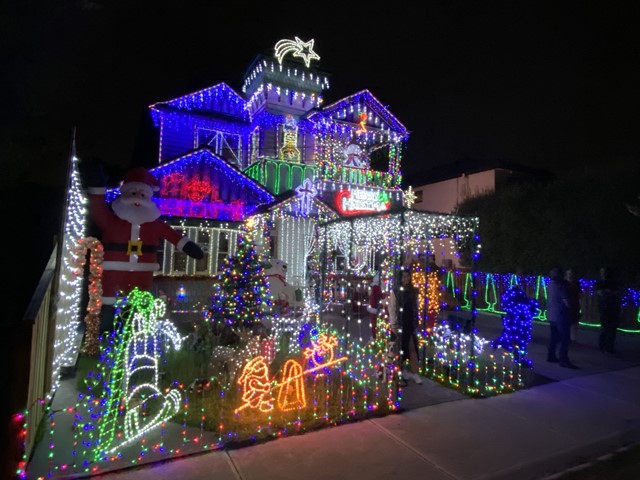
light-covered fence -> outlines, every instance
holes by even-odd
[[[538,302],[539,310],[533,320],[546,321],[547,285],[550,278],[543,276],[505,274],[481,272],[467,272],[458,270],[443,272],[441,277],[443,292],[443,300],[450,307],[457,307],[470,310],[474,287],[476,291],[475,300],[475,308],[479,311],[485,311],[500,314],[504,313],[501,304],[502,294],[514,284],[518,283],[528,296]],[[640,290],[625,287],[621,292],[621,321],[619,329],[623,331],[640,333]],[[599,325],[596,297],[594,290],[595,280],[579,279],[582,290],[581,301],[581,324],[593,326]]]

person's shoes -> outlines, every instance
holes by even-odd
[[[558,363],[558,359],[555,357],[548,357],[547,360],[547,362],[554,363]]]
[[[560,367],[572,369],[579,369],[579,367],[575,365],[570,362],[560,362]]]

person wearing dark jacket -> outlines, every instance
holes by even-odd
[[[547,360],[549,362],[559,362],[560,367],[575,369],[579,368],[569,361],[568,353],[570,340],[570,308],[568,283],[564,280],[561,268],[553,268],[550,273],[550,281],[547,290],[547,316],[550,326],[550,337]]]
[[[399,289],[391,292],[390,304],[389,307],[391,319],[391,324],[401,328],[402,329],[401,338],[402,355],[400,360],[403,367],[408,362],[410,370],[402,370],[403,377],[406,379],[413,379],[416,384],[423,384],[422,380],[419,374],[419,366],[417,332],[418,324],[417,320],[418,304],[417,293],[411,282],[411,273],[408,271],[403,271],[401,279],[401,285]]]
[[[576,277],[573,269],[570,268],[565,271],[565,275],[564,277],[567,282],[569,293],[569,305],[570,327],[570,340],[576,343],[579,323],[581,315],[581,302],[582,290],[579,281]]]
[[[614,347],[617,329],[620,322],[620,301],[619,284],[612,274],[611,268],[603,267],[600,271],[600,280],[596,282],[594,289],[596,293],[598,310],[600,318],[601,328],[599,339],[599,348],[603,353],[612,354],[616,353]]]

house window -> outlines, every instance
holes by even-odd
[[[423,190],[417,190],[413,192],[416,194],[416,198],[415,203],[422,203],[423,201]]]
[[[217,154],[222,157],[228,162],[242,167],[242,145],[241,136],[221,131],[204,128],[198,128],[196,139],[196,148],[206,146],[210,148]]]
[[[195,260],[195,274],[209,274],[210,255],[211,249],[211,229],[208,228],[204,229],[198,229],[197,236],[197,243],[202,249],[204,253],[204,258]]]
[[[187,255],[174,247],[173,249],[172,247],[173,253],[171,270],[171,274],[186,274],[187,270]],[[185,231],[177,230],[181,235],[185,235]]]
[[[218,271],[221,270],[230,254],[230,241],[228,232],[220,231],[219,236],[217,257],[217,261]]]
[[[164,268],[165,250],[165,243],[169,243],[167,242],[160,242],[156,253],[157,257],[157,262],[160,266],[159,272],[160,272],[164,273],[165,267]]]

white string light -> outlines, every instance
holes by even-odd
[[[69,189],[67,193],[67,208],[64,219],[64,232],[61,240],[62,244],[59,288],[53,348],[53,357],[51,377],[51,393],[55,392],[59,385],[59,376],[62,367],[74,365],[76,356],[80,345],[78,341],[78,331],[83,280],[83,275],[78,275],[76,271],[77,260],[76,247],[80,239],[84,238],[86,233],[87,199],[81,187],[80,178],[77,166],[79,159],[73,154],[71,163]]]

